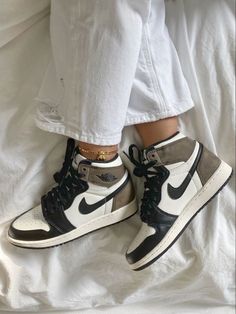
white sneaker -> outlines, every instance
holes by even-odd
[[[232,168],[227,164],[205,148],[202,144],[183,135],[178,132],[171,137],[149,147],[144,152],[143,160],[140,159],[141,153],[135,145],[131,145],[129,149],[130,160],[135,164],[134,174],[139,177],[144,176],[146,180],[144,194],[141,206],[141,215],[142,225],[140,230],[126,253],[126,257],[130,265],[133,270],[141,270],[150,265],[164,254],[175,242],[198,212],[219,192],[228,181],[232,174]],[[139,160],[135,160],[134,153],[135,149],[138,150]]]
[[[8,233],[8,240],[14,245],[26,248],[46,248],[62,244],[75,239],[95,230],[117,223],[132,216],[137,210],[136,200],[132,183],[128,172],[118,154],[111,161],[103,162],[98,161],[94,162],[86,159],[79,154],[78,148],[72,148],[74,141],[70,139],[70,143],[67,147],[67,152],[64,164],[63,169],[54,176],[55,181],[59,184],[41,198],[41,204],[17,217],[11,224]]]

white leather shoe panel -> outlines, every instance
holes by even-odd
[[[111,201],[106,202],[105,209],[105,214],[107,214],[111,213],[113,203],[113,199],[109,200]]]
[[[67,218],[74,226],[78,227],[84,224],[93,219],[103,215],[106,213],[111,212],[112,205],[113,199],[92,212],[87,214],[81,214],[79,210],[79,205],[82,199],[85,198],[87,204],[93,204],[101,200],[105,197],[109,195],[117,189],[124,183],[128,175],[127,170],[124,175],[120,181],[109,188],[99,186],[89,183],[89,189],[85,192],[77,196],[74,200],[70,208],[64,211]]]
[[[171,199],[169,196],[167,191],[167,187],[169,182],[174,182],[168,180],[163,184],[162,189],[161,200],[158,206],[160,209],[170,214],[175,215],[179,215],[183,209],[191,199],[197,192],[198,191],[192,179],[186,190],[182,196],[178,199]],[[175,179],[179,179],[179,182],[183,182],[181,181],[184,177],[184,175],[181,177]]]
[[[85,198],[86,202],[89,204],[93,204],[103,199],[105,197],[103,196],[95,195],[88,192],[85,192],[85,193],[78,195],[74,200],[70,208],[69,208],[64,211],[65,215],[67,218],[71,223],[73,226],[78,227],[88,222],[88,221],[98,217],[104,215],[106,208],[106,204],[103,205],[97,209],[90,213],[86,214],[81,214],[79,210],[79,205],[82,199]]]
[[[197,189],[198,192],[202,187],[203,186],[201,182],[200,178],[197,171],[196,171],[193,176],[192,179]]]
[[[13,226],[15,229],[22,230],[34,230],[39,229],[47,231],[51,230],[50,229],[49,225],[48,225],[43,216],[42,212],[41,205],[38,205],[38,206],[28,211],[19,217],[13,222]]]
[[[107,168],[114,167],[122,165],[123,161],[122,163],[122,160],[119,155],[118,156],[114,161],[97,163],[96,162],[92,162],[92,165],[98,167],[103,168]]]
[[[142,222],[141,228],[140,229],[138,233],[129,247],[127,253],[129,253],[133,251],[149,236],[153,235],[155,233],[155,229],[154,228],[147,225],[146,223]]]
[[[199,144],[197,141],[194,150],[189,160],[184,163],[181,163],[181,165],[175,167],[171,167],[172,165],[165,166],[169,169],[170,173],[169,177],[164,183],[162,187],[161,194],[161,200],[159,204],[159,208],[164,211],[170,214],[179,215],[183,209],[194,196],[202,187],[199,177],[196,171],[195,172],[192,179],[181,197],[177,199],[172,199],[168,194],[168,184],[170,184],[174,187],[179,187],[182,183],[186,177],[196,158],[199,150]]]

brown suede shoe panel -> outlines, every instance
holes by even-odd
[[[221,162],[221,160],[215,155],[206,148],[204,146],[203,149],[202,155],[197,168],[197,171],[201,181],[202,185],[204,185],[217,169],[219,166]]]
[[[134,199],[135,195],[134,188],[131,180],[129,180],[129,181],[122,191],[114,197],[113,201],[112,210],[113,211],[114,211],[126,205],[132,201]]]
[[[196,143],[196,141],[191,139],[187,137],[186,137],[176,141],[159,148],[151,150],[147,153],[147,156],[148,160],[157,160],[159,164],[160,163],[167,165],[179,162],[184,162],[188,160],[192,154]]]
[[[125,169],[124,165],[122,165],[115,167],[102,168],[84,164],[80,164],[78,170],[79,173],[83,173],[84,175],[83,179],[94,184],[106,187],[109,187],[113,185],[119,181],[124,175],[125,171]]]

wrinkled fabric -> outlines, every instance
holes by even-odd
[[[133,124],[154,121],[183,113],[193,107],[193,103],[187,83],[181,69],[179,59],[165,24],[165,9],[164,0],[122,0],[115,1],[105,0],[95,1],[73,0],[53,0],[51,4],[51,28],[52,58],[37,98],[39,103],[36,122],[39,127],[45,130],[73,137],[78,140],[100,145],[108,145],[120,143],[123,126]]]
[[[138,216],[114,226],[95,232],[80,239],[53,249],[37,250],[27,250],[15,247],[7,242],[6,233],[11,219],[39,203],[42,194],[48,190],[53,183],[52,174],[61,167],[66,141],[65,137],[42,131],[35,126],[34,119],[36,106],[34,100],[37,94],[51,58],[51,52],[49,36],[49,1],[37,0],[0,0],[0,148],[0,311],[9,312],[72,313],[104,313],[171,314],[234,313],[235,295],[235,245],[235,215],[234,178],[208,206],[199,213],[174,246],[158,261],[142,272],[130,271],[124,256],[126,250],[139,228],[139,220]],[[186,78],[195,104],[194,108],[181,116],[181,131],[187,135],[197,139],[235,168],[234,161],[235,144],[234,113],[234,1],[208,0],[167,1],[167,24],[172,39],[178,52],[184,74]],[[130,143],[141,144],[134,127],[125,127],[120,150],[126,149]],[[135,181],[139,199],[142,192],[140,181]]]

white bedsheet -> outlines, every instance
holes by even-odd
[[[159,313],[164,314],[175,313],[234,313],[234,266],[235,208],[233,186],[234,180],[198,215],[176,244],[158,261],[142,272],[134,272],[129,269],[124,257],[125,250],[137,231],[139,224],[138,216],[120,224],[93,233],[63,246],[44,250],[26,250],[12,246],[6,239],[7,228],[11,219],[38,203],[42,194],[52,183],[52,174],[61,166],[66,139],[60,136],[46,133],[36,128],[33,119],[35,108],[34,96],[36,96],[50,57],[49,22],[49,0],[0,0],[0,259],[0,311],[46,312],[67,313],[119,313]],[[167,21],[171,35],[176,45],[196,106],[181,118],[181,127],[183,132],[198,139],[230,164],[234,166],[234,32],[234,0],[168,0],[167,5]],[[139,142],[133,127],[129,127],[124,130],[125,136],[121,148],[125,148],[130,142]]]

